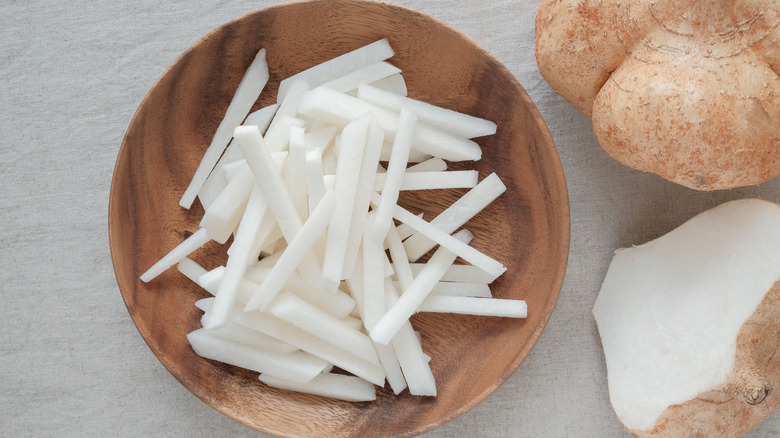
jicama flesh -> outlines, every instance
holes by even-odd
[[[435,370],[409,317],[418,312],[461,313],[484,316],[522,318],[528,313],[525,301],[493,298],[489,285],[506,270],[502,263],[468,244],[474,235],[461,227],[507,190],[496,173],[481,179],[478,170],[448,168],[448,161],[476,161],[483,153],[473,138],[497,132],[493,122],[412,99],[406,95],[406,81],[390,60],[394,54],[387,40],[381,40],[287,78],[280,85],[276,103],[243,118],[255,102],[262,64],[253,63],[239,89],[193,180],[181,205],[197,192],[205,211],[198,230],[140,276],[146,283],[176,263],[180,272],[214,297],[200,300],[195,305],[203,311],[202,327],[187,335],[196,354],[258,372],[260,381],[272,387],[358,402],[376,399],[376,386],[388,385],[391,392],[425,396],[436,396]],[[401,191],[456,189],[471,189],[431,221],[398,205]],[[223,245],[232,238],[224,265],[206,269],[189,257],[211,239]],[[416,261],[436,247],[435,252],[425,264]],[[454,263],[460,257],[467,265]]]

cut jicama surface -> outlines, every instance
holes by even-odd
[[[404,79],[389,59],[393,54],[386,40],[382,40],[281,81],[277,104],[262,108],[234,126],[227,151],[212,165],[206,156],[203,165],[215,168],[200,190],[205,208],[199,231],[166,256],[142,278],[147,281],[177,262],[179,271],[215,297],[195,303],[203,312],[202,327],[189,334],[195,351],[203,356],[256,371],[269,386],[356,401],[376,398],[375,385],[419,396],[436,396],[435,374],[410,317],[419,312],[457,313],[522,319],[528,310],[523,301],[492,298],[489,284],[504,272],[504,264],[469,245],[473,235],[463,226],[507,189],[495,173],[479,182],[480,172],[466,167],[481,157],[480,145],[470,139],[495,132],[494,123],[408,98]],[[430,222],[398,204],[405,194],[423,190],[452,191],[461,195]],[[210,239],[225,245],[231,239],[225,264],[208,270],[188,257]],[[288,357],[304,357],[304,363],[281,371]],[[435,248],[425,264],[416,261]],[[269,365],[250,364],[267,356]],[[450,170],[448,162],[462,162]],[[459,257],[469,265],[454,264]]]

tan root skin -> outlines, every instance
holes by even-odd
[[[540,72],[558,93],[591,118],[597,139],[612,157],[633,168],[654,173],[682,185],[699,190],[718,190],[761,183],[780,175],[780,2],[772,0],[656,0],[541,0],[536,17],[536,57]]]
[[[726,384],[685,403],[669,407],[658,420],[654,428],[644,431],[627,429],[632,435],[639,438],[656,437],[716,437],[725,438],[742,436],[763,422],[780,407],[780,355],[774,353],[780,349],[780,317],[780,283],[776,283],[741,330],[737,339],[737,353],[734,372]]]

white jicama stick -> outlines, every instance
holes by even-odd
[[[349,352],[334,346],[309,333],[272,315],[262,312],[244,312],[239,309],[234,308],[231,314],[231,320],[236,323],[281,340],[337,366],[342,369],[377,385],[381,386],[386,378],[382,367],[360,358]]]
[[[392,345],[409,390],[410,394],[420,396],[435,396],[437,392],[435,380],[429,365],[429,357],[423,352],[421,343],[413,329],[411,324],[408,320],[401,327],[391,341]],[[386,288],[387,292],[388,307],[392,307],[398,299],[399,295],[395,288],[390,285]]]
[[[414,172],[423,172],[444,171],[447,169],[447,165],[445,161],[437,157],[433,157],[409,167],[406,169],[407,173]]]
[[[491,298],[447,296],[435,295],[437,296],[429,296],[418,308],[419,312],[453,313],[486,316],[517,318],[527,318],[527,303],[523,300],[518,300]]]
[[[402,242],[396,226],[392,222],[384,242],[388,246],[394,270],[401,286],[401,290],[404,291],[410,286],[414,278],[414,275],[410,265]]]
[[[429,160],[432,158],[439,158],[437,157],[433,157],[429,154],[419,151],[415,149],[412,149],[409,154],[408,163],[421,163]],[[392,142],[385,141],[383,145],[382,150],[380,154],[380,161],[389,161],[390,157],[392,153]]]
[[[258,291],[247,304],[245,310],[265,309],[273,298],[280,292],[287,280],[310,251],[314,243],[327,226],[335,212],[338,204],[335,193],[329,190],[324,196],[307,221],[289,243],[277,262],[273,267]]]
[[[303,300],[288,292],[283,292],[278,295],[269,306],[269,312],[275,316],[302,329],[309,333],[372,363],[379,364],[379,360],[372,340],[365,334],[348,326],[335,318]]]
[[[195,261],[188,257],[184,257],[178,262],[177,267],[178,270],[189,279],[200,286],[199,280],[201,276],[207,274],[208,271]]]
[[[377,118],[385,131],[388,140],[393,140],[398,129],[398,113],[346,94],[322,87],[317,87],[303,94],[299,108],[300,113],[307,116],[324,120],[337,125],[345,125],[366,112],[372,112]],[[420,123],[414,134],[414,147],[422,152],[451,161],[472,161],[481,159],[481,150],[478,144],[472,141]]]
[[[322,359],[301,351],[284,354],[261,350],[248,345],[223,339],[212,335],[205,329],[197,329],[186,336],[196,354],[203,357],[265,374],[273,375],[288,380],[299,382],[306,382],[311,380],[322,372],[327,365],[326,361]]]
[[[409,287],[389,310],[384,315],[369,332],[370,337],[376,342],[383,345],[387,345],[403,325],[417,310],[420,305],[430,293],[443,274],[455,260],[457,256],[445,247],[440,247],[432,256],[425,269],[422,270]],[[461,230],[452,237],[460,242],[471,240],[471,234],[465,230]]]
[[[496,173],[492,173],[436,217],[430,223],[445,232],[452,233],[481,211],[506,191],[506,187]],[[435,246],[434,242],[422,234],[416,234],[407,239],[404,243],[410,261],[414,262]]]
[[[211,240],[211,238],[205,229],[201,228],[183,241],[140,276],[140,279],[145,282],[149,282],[160,274],[187,257],[190,254],[203,246]]]
[[[428,190],[439,189],[462,188],[472,188],[476,186],[478,181],[478,171],[474,170],[463,170],[459,171],[424,171],[412,172],[406,171],[402,178],[399,190]],[[377,174],[374,183],[374,190],[381,191],[385,184],[386,174]]]
[[[363,258],[362,268],[363,294],[363,310],[362,314],[363,318],[364,326],[369,330],[373,327],[385,312],[384,277],[384,261],[386,259],[382,243],[375,235],[367,234],[363,238],[362,252]]]
[[[482,283],[466,283],[439,281],[434,287],[430,295],[472,297],[489,298],[493,297],[489,285]],[[401,286],[402,282],[398,281],[393,283]]]
[[[404,77],[400,74],[396,74],[388,77],[384,79],[376,81],[370,84],[371,86],[396,94],[403,96],[407,96],[408,91]]]
[[[490,284],[495,278],[477,267],[470,265],[462,265],[456,264],[451,266],[442,278],[443,282],[476,283]],[[424,268],[425,263],[410,263],[413,275],[417,275],[420,270]]]
[[[334,139],[338,131],[336,127],[331,125],[317,129],[312,129],[305,133],[305,143],[307,152],[314,150],[319,150],[321,153],[325,151]]]
[[[422,233],[440,245],[452,251],[466,261],[483,270],[488,274],[496,278],[505,272],[506,268],[498,261],[477,250],[427,222],[419,218],[413,214],[399,206],[395,206],[394,217],[402,222],[407,224],[418,232]]]
[[[259,380],[269,386],[274,388],[294,391],[353,402],[372,401],[376,399],[376,393],[375,386],[359,377],[340,374],[326,373],[317,376],[307,383],[302,384],[281,379],[269,375],[261,374]]]
[[[313,210],[319,202],[326,191],[323,172],[322,151],[317,149],[307,151],[305,158],[306,164],[305,170],[308,196],[308,209]]]
[[[289,189],[290,196],[302,220],[308,217],[309,212],[305,170],[306,156],[305,131],[303,127],[294,126],[290,128],[289,155],[288,161]]]
[[[371,64],[389,59],[393,56],[394,52],[386,38],[377,41],[319,64],[285,79],[280,82],[277,98],[277,102],[281,103],[285,98],[292,83],[297,79],[306,81],[314,88],[326,82],[337,78]]]
[[[332,219],[328,230],[322,270],[322,282],[329,290],[335,290],[343,278],[343,268],[352,217],[355,206],[355,200],[363,155],[370,118],[362,117],[344,127],[334,185],[334,191],[338,198],[338,208]]]
[[[384,137],[384,133],[375,118],[371,116],[370,118],[362,164],[361,165],[350,228],[347,240],[344,265],[342,277],[349,278],[353,275],[355,265],[359,252],[362,237],[365,227],[372,191],[371,182],[375,179],[379,161],[379,157]]]
[[[321,86],[345,93],[357,89],[362,84],[366,84],[381,80],[396,74],[401,73],[400,69],[385,61],[381,61],[364,67],[347,74],[339,78],[334,79],[323,84]]]
[[[394,393],[396,395],[400,394],[403,390],[407,388],[407,383],[405,379],[396,354],[392,345],[375,344],[377,354],[386,374],[386,379]]]
[[[284,100],[278,102],[280,105],[264,136],[270,150],[275,151],[285,150],[289,136],[289,129],[292,124],[305,124],[303,120],[297,119],[299,104],[304,93],[309,90],[310,86],[306,81],[296,80],[291,83],[289,92]]]
[[[200,223],[200,227],[206,229],[210,237],[218,243],[224,244],[237,227],[249,198],[254,182],[253,176],[251,170],[245,167],[239,173],[236,177],[231,180],[223,191],[214,201],[207,211],[205,211]]]
[[[234,323],[227,323],[226,325],[217,329],[211,329],[207,332],[213,336],[235,342],[251,346],[266,351],[284,354],[300,350],[296,347],[264,334]],[[203,317],[202,323],[207,322],[208,318]]]
[[[398,201],[399,193],[407,164],[412,141],[417,124],[417,115],[403,107],[399,116],[398,131],[393,142],[393,149],[385,176],[385,181],[382,187],[382,194],[376,212],[376,217],[372,226],[368,232],[373,234],[375,239],[383,240],[392,222],[393,210]]]
[[[290,242],[301,228],[303,224],[287,191],[281,176],[273,160],[272,156],[259,131],[256,127],[240,127],[235,128],[234,136],[246,159],[268,203],[269,207],[275,218],[286,240]],[[320,273],[319,263],[312,252],[304,256],[300,270],[313,278],[319,277]]]
[[[491,121],[441,107],[385,91],[364,83],[358,90],[358,97],[381,106],[399,111],[402,106],[406,105],[419,114],[421,122],[437,127],[441,129],[466,138],[472,138],[495,134],[497,129],[496,123]]]
[[[267,62],[265,49],[261,49],[257,54],[243,76],[222,120],[191,181],[184,193],[179,203],[182,207],[189,209],[208,176],[218,161],[231,139],[234,129],[241,124],[251,109],[252,105],[256,102],[262,90],[265,86],[270,76]]]
[[[251,249],[268,206],[259,188],[255,185],[248,202],[231,247],[231,251],[227,261],[223,277],[218,289],[212,310],[212,314],[204,328],[209,329],[216,329],[226,324],[229,310],[233,307],[251,255]]]

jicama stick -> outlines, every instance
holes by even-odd
[[[492,173],[432,220],[429,223],[447,233],[451,233],[460,227],[491,203],[499,196],[506,191],[506,187],[496,173]],[[431,239],[421,233],[412,236],[403,243],[405,247],[410,261],[414,262],[436,245]]]
[[[488,284],[494,280],[493,276],[486,273],[482,270],[472,265],[453,264],[447,271],[442,278],[443,282],[479,283]],[[410,263],[410,265],[413,275],[417,275],[424,267],[426,263]]]
[[[395,54],[387,39],[382,39],[364,46],[314,66],[285,79],[280,82],[277,98],[277,102],[281,103],[285,99],[291,83],[298,79],[306,81],[314,88],[326,82],[340,77],[371,64],[389,59]]]
[[[405,105],[419,114],[421,122],[467,138],[472,138],[495,134],[497,127],[496,123],[491,121],[441,107],[399,95],[379,89],[368,84],[362,84],[358,89],[358,98],[365,100],[384,107],[398,111]]]
[[[383,345],[387,345],[406,321],[414,314],[447,269],[455,260],[457,256],[446,247],[439,247],[428,262],[426,266],[415,278],[411,285],[388,311],[384,315],[369,332],[370,337],[376,342]],[[461,243],[470,241],[473,236],[466,230],[462,230],[451,237]]]
[[[270,76],[267,62],[265,49],[261,49],[257,54],[242,78],[221,122],[194,175],[189,185],[183,194],[179,204],[184,208],[189,209],[198,193],[230,141],[235,128],[241,124],[258,98],[262,90],[265,86]]]
[[[283,354],[263,350],[244,344],[220,338],[212,335],[206,329],[197,329],[186,336],[193,349],[199,356],[281,378],[302,383],[309,381],[322,372],[327,365],[327,361],[302,351]]]
[[[335,179],[334,188],[338,201],[338,208],[332,219],[328,230],[322,270],[322,281],[326,288],[333,290],[337,288],[343,277],[343,268],[352,217],[355,206],[355,201],[367,135],[369,122],[369,117],[361,117],[347,125],[342,132],[340,150]]]
[[[407,173],[416,172],[420,172],[427,171],[425,172],[438,171],[444,171],[447,169],[447,165],[445,161],[438,157],[434,157],[421,162],[420,162],[409,167],[406,170]]]
[[[269,386],[275,388],[294,391],[353,402],[372,401],[376,399],[376,394],[375,387],[370,383],[358,377],[331,373],[325,373],[317,376],[307,383],[302,384],[278,378],[270,375],[262,374],[259,376],[259,380]]]
[[[322,84],[322,86],[328,88],[341,92],[346,93],[350,91],[355,90],[362,84],[370,83],[381,80],[393,75],[401,72],[400,69],[387,62],[383,61],[368,65],[345,75]]]
[[[394,217],[402,222],[407,224],[418,232],[422,233],[440,245],[454,252],[454,253],[473,265],[478,267],[494,278],[499,276],[507,270],[501,263],[457,239],[452,235],[445,232],[425,221],[399,206],[394,207]]]
[[[243,213],[254,183],[251,170],[245,167],[239,173],[236,177],[231,180],[222,192],[214,201],[210,207],[205,211],[200,223],[200,227],[206,229],[210,237],[215,241],[219,243],[225,243],[237,227]]]
[[[396,74],[370,84],[371,86],[399,95],[403,96],[407,96],[408,91],[404,77],[400,74]]]
[[[403,175],[399,189],[403,191],[408,190],[425,190],[459,188],[472,188],[476,186],[478,181],[478,171],[474,170],[446,171],[424,171],[410,172],[407,170]],[[388,174],[377,174],[374,183],[374,190],[382,191]]]
[[[140,276],[140,279],[145,282],[149,282],[163,272],[184,259],[193,252],[203,246],[211,240],[211,238],[205,229],[201,228],[183,241]]]
[[[290,128],[289,141],[289,153],[287,169],[290,196],[294,204],[299,215],[304,222],[309,213],[305,168],[306,156],[305,131],[303,127],[295,126]]]
[[[418,312],[454,313],[487,316],[518,318],[527,318],[527,303],[523,300],[473,297],[451,296],[436,295],[427,297],[425,301],[418,307]]]
[[[405,251],[401,238],[395,225],[392,222],[385,239],[385,242],[388,247],[394,270],[401,286],[401,291],[405,291],[412,283],[414,276]]]
[[[224,339],[244,344],[266,351],[284,354],[300,350],[296,347],[264,334],[231,322],[229,322],[222,327],[215,329],[209,329],[208,333],[213,336]],[[202,324],[207,322],[206,313],[202,319]]]

